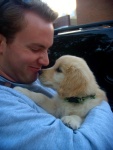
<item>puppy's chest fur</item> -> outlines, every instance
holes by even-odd
[[[90,109],[91,109],[95,106],[99,104],[99,103],[102,101],[97,98],[93,99],[88,98],[84,101],[80,103],[73,102],[69,102],[65,99],[63,99],[58,96],[57,96],[53,98],[55,99],[54,100],[56,103],[56,110],[57,108],[55,116],[59,118],[62,118],[64,116],[70,115],[68,116],[74,115],[81,116],[79,117],[84,118],[86,116]]]
[[[19,87],[15,87],[14,89],[21,92],[33,100],[36,104],[40,106],[44,109],[49,113],[53,115],[58,118],[62,118],[61,119],[65,125],[66,124],[69,127],[73,129],[75,129],[79,128],[83,121],[85,117],[89,111],[91,109],[95,106],[99,104],[102,100],[102,98],[97,98],[97,97],[94,99],[87,98],[86,100],[81,103],[72,103],[68,102],[64,99],[60,98],[60,96],[58,95],[53,98],[49,98],[46,96],[40,93],[35,93],[37,92],[30,91],[27,89]]]

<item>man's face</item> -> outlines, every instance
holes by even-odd
[[[25,83],[30,83],[36,80],[38,73],[42,66],[46,66],[49,64],[48,55],[48,49],[53,43],[53,27],[52,23],[47,22],[42,19],[36,15],[31,13],[26,13],[25,17],[27,21],[27,26],[21,31],[16,34],[15,37],[14,41],[10,44],[6,44],[6,45],[2,50],[2,58],[0,62],[0,70],[2,67],[2,72],[4,73],[4,77],[6,77],[11,80],[16,82]]]

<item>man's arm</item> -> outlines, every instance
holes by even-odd
[[[30,99],[23,95],[15,93],[10,95],[7,91],[3,98],[3,95],[0,96],[1,97],[0,106],[1,106],[0,113],[0,149],[23,149],[32,150],[30,149],[37,150],[35,149],[44,150],[58,150],[59,149],[64,150],[62,149],[69,150],[78,149],[82,150],[87,149],[95,149],[93,150],[100,149],[104,150],[109,149],[113,149],[113,143],[112,145],[113,137],[113,115],[107,102],[102,102],[102,104],[101,105],[96,107],[90,111],[84,122],[81,127],[77,130],[74,131],[64,125],[60,119],[57,119],[51,115],[45,112],[31,101],[30,100]]]

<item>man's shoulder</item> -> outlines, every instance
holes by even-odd
[[[27,104],[32,106],[32,105],[35,103],[26,96],[20,92],[16,91],[15,89],[3,86],[0,86],[0,103],[4,102],[2,103],[6,104],[9,103],[11,105],[17,105],[22,103]]]
[[[42,113],[40,112],[45,112],[43,109],[36,105],[34,101],[33,101],[28,97],[20,92],[14,89],[2,86],[0,86],[0,101],[1,111],[6,108],[8,109],[12,109],[12,111],[16,109],[16,108],[20,109],[24,109],[23,110],[28,108],[28,109],[36,111],[38,114],[38,112]]]

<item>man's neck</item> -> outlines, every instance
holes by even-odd
[[[11,82],[15,82],[13,79],[1,70],[0,71],[0,75],[2,76],[8,80],[13,81]]]

